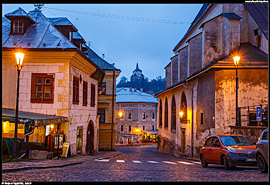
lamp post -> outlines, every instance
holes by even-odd
[[[241,123],[239,121],[239,114],[238,101],[238,97],[239,83],[238,74],[237,72],[240,59],[240,58],[239,56],[235,56],[233,57],[234,63],[236,66],[236,126],[241,126]]]
[[[22,68],[23,61],[24,55],[25,54],[21,52],[17,52],[16,54],[15,52],[16,62],[16,68],[18,73],[17,82],[17,88],[16,103],[16,107],[15,124],[14,140],[13,143],[13,156],[14,158],[17,157],[18,151],[17,152],[18,146],[17,130],[18,128],[18,113],[19,97],[19,84],[20,72]]]

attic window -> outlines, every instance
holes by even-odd
[[[16,34],[23,34],[23,29],[24,25],[23,21],[14,21],[13,26],[13,33]]]

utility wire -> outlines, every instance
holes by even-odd
[[[145,18],[129,16],[118,15],[108,14],[101,13],[87,12],[81,11],[71,10],[56,8],[46,7],[44,6],[43,8],[55,10],[68,12],[73,13],[81,14],[86,15],[102,17],[116,19],[126,20],[133,21],[147,22],[154,23],[174,24],[191,24],[188,22],[182,21],[164,20],[159,19]]]

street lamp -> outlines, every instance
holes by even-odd
[[[17,152],[18,146],[17,130],[18,128],[18,113],[19,97],[19,84],[20,72],[22,68],[24,56],[24,53],[20,52],[16,52],[18,53],[15,53],[16,63],[16,68],[18,73],[17,82],[17,90],[16,103],[16,107],[15,124],[15,128],[13,144],[13,157],[15,158],[17,156],[18,150]]]
[[[239,114],[238,101],[238,97],[239,83],[238,74],[237,72],[240,59],[240,57],[238,56],[234,56],[233,58],[235,66],[236,66],[236,126],[241,126],[241,124],[239,120]]]

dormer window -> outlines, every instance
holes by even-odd
[[[19,7],[19,8],[10,13],[6,14],[5,17],[9,19],[11,21],[11,25],[10,34],[17,34],[19,35],[24,34],[28,27],[35,23],[35,22],[23,9]]]
[[[13,33],[16,34],[23,34],[24,26],[24,25],[23,21],[14,21],[13,26]]]

